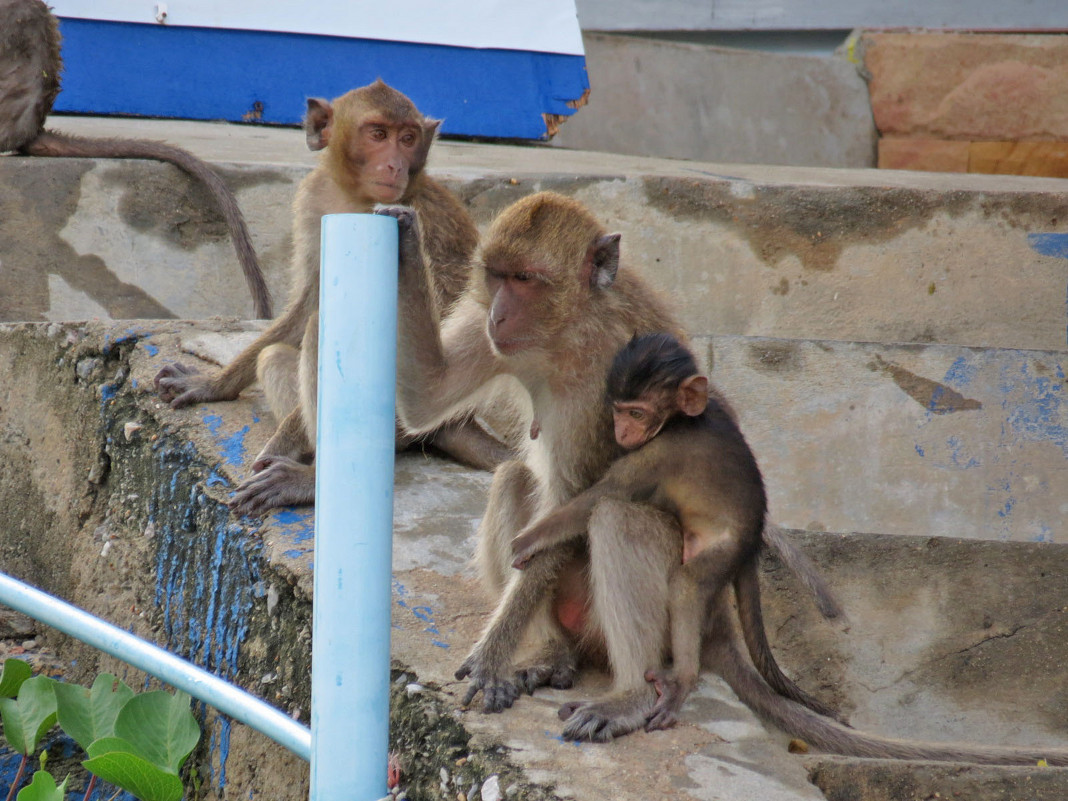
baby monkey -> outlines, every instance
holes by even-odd
[[[835,712],[797,687],[780,670],[771,653],[761,614],[757,565],[765,522],[767,501],[761,473],[730,408],[699,371],[691,351],[670,334],[635,336],[615,357],[607,379],[607,400],[612,406],[615,440],[627,452],[614,462],[599,482],[518,534],[513,541],[514,567],[521,569],[540,551],[586,533],[588,521],[596,503],[604,496],[644,502],[678,518],[682,535],[679,565],[668,575],[671,670],[649,670],[645,677],[655,685],[659,697],[645,724],[648,731],[673,726],[680,706],[696,684],[712,600],[733,582],[744,635],[753,661],[770,685],[779,693],[833,718]]]

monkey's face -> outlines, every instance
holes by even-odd
[[[663,410],[662,403],[644,398],[634,400],[613,402],[614,433],[616,441],[624,450],[634,450],[641,447],[655,437],[659,432],[670,415]]]
[[[489,300],[487,319],[487,332],[495,349],[503,356],[511,356],[541,344],[549,332],[547,311],[551,306],[552,288],[546,270],[528,260],[493,260],[486,260],[484,272],[486,290]]]
[[[347,148],[347,160],[359,172],[366,194],[375,202],[385,204],[395,203],[402,198],[408,185],[410,173],[422,150],[422,128],[412,124],[392,124],[380,119],[371,118],[362,122]]]

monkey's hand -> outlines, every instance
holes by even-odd
[[[409,207],[401,206],[390,206],[376,209],[374,213],[397,219],[399,232],[399,265],[402,270],[408,266],[418,264],[421,257],[420,248],[420,231],[415,210]]]
[[[513,538],[511,544],[514,557],[512,564],[514,568],[521,570],[525,569],[532,558],[538,553],[548,547],[544,540],[545,533],[541,526],[534,525],[526,528]]]
[[[236,514],[261,515],[273,508],[314,503],[315,489],[315,478],[314,467],[284,456],[268,456],[257,459],[260,470],[238,487],[229,505]]]
[[[467,707],[479,691],[483,691],[483,700],[482,709],[483,713],[500,712],[511,707],[520,695],[520,690],[515,681],[500,674],[507,672],[495,670],[486,663],[476,646],[475,650],[469,655],[454,675],[458,681],[470,676],[470,683],[460,705]]]
[[[645,726],[646,731],[671,728],[678,722],[677,714],[685,697],[689,694],[689,690],[685,688],[683,682],[670,670],[646,670],[645,679],[653,684],[658,696],[656,703],[647,715]]]
[[[197,403],[220,400],[231,400],[237,396],[227,397],[218,392],[211,377],[201,374],[194,368],[178,363],[171,363],[163,366],[154,377],[153,383],[162,400],[169,404],[171,408],[177,409]]]

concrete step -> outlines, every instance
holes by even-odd
[[[623,238],[625,259],[673,297],[692,333],[1066,350],[1068,226],[1062,182],[1052,179],[713,164],[632,157],[560,149],[440,142],[432,154],[431,169],[464,197],[481,227],[513,200],[538,189],[553,189],[577,196]],[[225,231],[203,195],[172,167],[155,163],[5,158],[0,159],[0,259],[9,291],[0,295],[0,320],[247,316],[252,309]],[[183,145],[216,164],[239,198],[279,306],[287,295],[285,272],[291,249],[290,204],[296,185],[314,161],[298,130],[174,121],[60,117],[49,122],[57,128],[81,134],[150,136]]]
[[[6,570],[211,667],[307,721],[313,513],[286,509],[262,521],[233,518],[223,503],[272,429],[258,391],[236,400],[173,412],[158,401],[149,384],[160,363],[197,354],[222,360],[256,330],[245,323],[153,323],[0,325],[0,375],[9,376],[0,404],[0,506],[7,516],[0,533],[0,559]],[[451,678],[492,608],[479,591],[468,562],[489,476],[418,452],[398,458],[394,549],[394,744],[405,765],[402,783],[413,798],[464,795],[492,774],[518,798],[712,799],[716,798],[891,800],[959,795],[984,801],[1018,796],[1053,801],[1068,793],[1068,770],[870,762],[788,754],[784,734],[761,724],[715,676],[707,676],[673,731],[629,736],[607,747],[561,743],[555,709],[561,702],[600,693],[605,677],[591,673],[572,691],[540,691],[500,716],[458,709],[464,686]],[[1063,666],[1067,658],[1068,550],[1063,544],[933,538],[920,529],[911,535],[795,533],[840,596],[852,621],[849,631],[825,624],[779,565],[769,559],[764,575],[767,628],[781,664],[802,686],[845,710],[857,728],[900,737],[1010,744],[1068,745],[1063,726]],[[196,756],[206,798],[305,799],[307,768],[246,728],[208,715],[206,748]],[[104,669],[138,682],[133,671],[47,631],[41,645],[61,653],[74,680]],[[716,375],[773,342],[713,340]],[[915,349],[916,362],[893,350],[866,354],[919,375],[933,375],[939,349]],[[946,422],[995,411],[978,376],[960,395],[985,401],[983,407],[943,416]],[[786,416],[776,394],[767,390],[742,422],[749,432],[751,414]],[[893,370],[877,363],[871,374],[898,392]],[[857,371],[862,345],[839,359]],[[804,360],[827,344],[799,343]],[[917,405],[910,395],[887,405]]]

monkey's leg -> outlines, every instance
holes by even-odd
[[[644,726],[647,731],[669,728],[677,723],[677,716],[682,704],[696,685],[700,668],[700,652],[707,605],[711,595],[723,591],[722,582],[719,587],[699,584],[694,572],[688,569],[693,561],[674,571],[669,584],[669,607],[673,668],[647,671],[644,678],[655,686],[658,698]]]
[[[545,553],[533,562],[527,571],[514,574],[485,631],[479,641],[454,675],[458,680],[470,676],[471,680],[461,704],[467,705],[479,691],[483,691],[483,712],[499,712],[513,705],[520,691],[512,675],[512,659],[532,620],[545,613],[556,577],[563,565],[571,556],[561,548]]]
[[[446,423],[428,435],[426,441],[435,448],[443,452],[462,464],[484,470],[493,470],[510,459],[515,458],[515,454],[506,446],[486,431],[473,418],[465,418],[458,421]]]
[[[668,630],[669,574],[681,560],[681,538],[675,518],[643,506],[606,498],[598,504],[590,519],[589,538],[591,587],[593,599],[592,621],[603,633],[613,678],[613,689],[605,698],[592,702],[564,705],[560,714],[567,721],[562,735],[568,739],[606,741],[643,727],[655,701],[655,691],[645,678],[646,671],[661,668]]]
[[[511,684],[511,690],[502,689],[494,703],[502,703],[517,682],[529,692],[547,682],[561,688],[574,680],[575,663],[571,647],[552,620],[550,604],[556,574],[559,554],[543,561],[529,577],[511,569],[511,537],[532,518],[538,482],[523,462],[509,461],[501,465],[494,474],[486,510],[479,528],[476,563],[485,586],[496,597],[502,597],[493,620],[465,664],[473,676],[476,670],[502,688]],[[539,644],[539,658],[535,665],[511,675],[512,659],[523,631],[530,631]],[[518,634],[503,627],[516,624],[519,617],[523,627]],[[504,613],[511,594],[511,604],[519,611]],[[526,595],[518,595],[516,584],[519,580]],[[514,641],[505,642],[500,638],[507,633]],[[515,701],[513,696],[506,705]]]
[[[313,504],[315,497],[315,465],[299,461],[314,452],[317,378],[316,371],[318,323],[318,313],[313,311],[308,317],[300,350],[284,345],[272,345],[261,354],[259,369],[269,403],[276,415],[288,410],[275,434],[268,442],[253,464],[256,474],[237,487],[230,507],[240,514],[260,514],[280,506]]]
[[[501,595],[508,580],[515,572],[511,566],[512,559],[511,538],[529,522],[534,512],[535,497],[538,489],[536,479],[528,467],[520,461],[512,460],[504,463],[495,471],[491,485],[486,509],[478,529],[478,539],[475,561],[482,581],[494,598]]]

